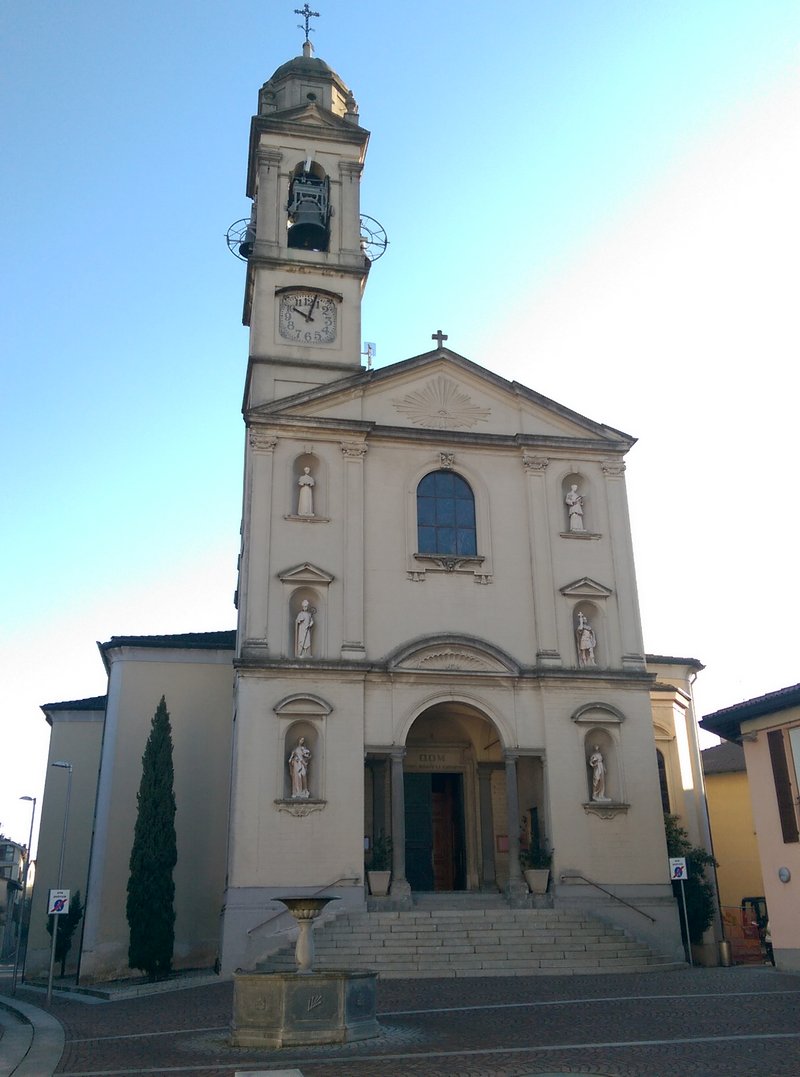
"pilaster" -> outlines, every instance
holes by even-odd
[[[258,188],[256,207],[256,243],[254,249],[255,256],[275,255],[281,246],[281,230],[280,167],[283,156],[281,152],[276,149],[260,146],[257,152]]]
[[[248,434],[244,519],[242,575],[240,581],[240,654],[252,656],[268,651],[267,623],[270,581],[267,552],[270,546],[272,514],[271,509],[274,467],[274,451],[277,444],[277,438],[259,429],[250,428]]]
[[[368,446],[363,442],[342,442],[341,449],[344,466],[344,545],[343,600],[344,605],[342,658],[363,659],[366,655],[364,639],[364,460]]]
[[[645,666],[629,514],[624,476],[625,464],[621,459],[611,459],[601,462],[606,485],[612,558],[615,576],[622,661],[623,668],[633,670],[644,670]]]
[[[549,463],[549,458],[525,453],[521,461],[527,478],[527,496],[530,541],[530,553],[537,663],[550,666],[560,666],[562,662],[558,647],[557,621],[553,580],[553,563],[546,483],[546,473]]]

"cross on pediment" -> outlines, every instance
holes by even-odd
[[[432,336],[431,339],[437,342],[438,347],[441,349],[444,341],[448,340],[448,335],[443,333],[441,330],[437,330]]]

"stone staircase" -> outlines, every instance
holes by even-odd
[[[678,969],[683,965],[659,956],[618,929],[579,913],[566,910],[509,907],[500,897],[479,896],[444,907],[436,895],[415,897],[415,905],[410,911],[376,911],[344,913],[318,926],[315,932],[316,968],[365,969],[377,971],[381,979],[402,978],[580,974]],[[285,947],[257,967],[259,971],[292,971],[295,967],[293,948]]]

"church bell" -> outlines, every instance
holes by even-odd
[[[255,212],[253,213],[238,248],[238,252],[241,257],[245,259],[249,259],[253,252],[253,247],[256,237],[255,222],[254,218]]]
[[[327,251],[329,243],[329,222],[330,214],[329,181],[327,177],[320,179],[305,171],[294,178],[291,183],[288,207],[289,220],[288,243],[289,248],[320,251]]]

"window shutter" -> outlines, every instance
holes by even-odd
[[[792,788],[789,773],[782,730],[773,730],[768,732],[768,742],[773,773],[777,801],[784,843],[797,843],[800,839],[799,835]]]

